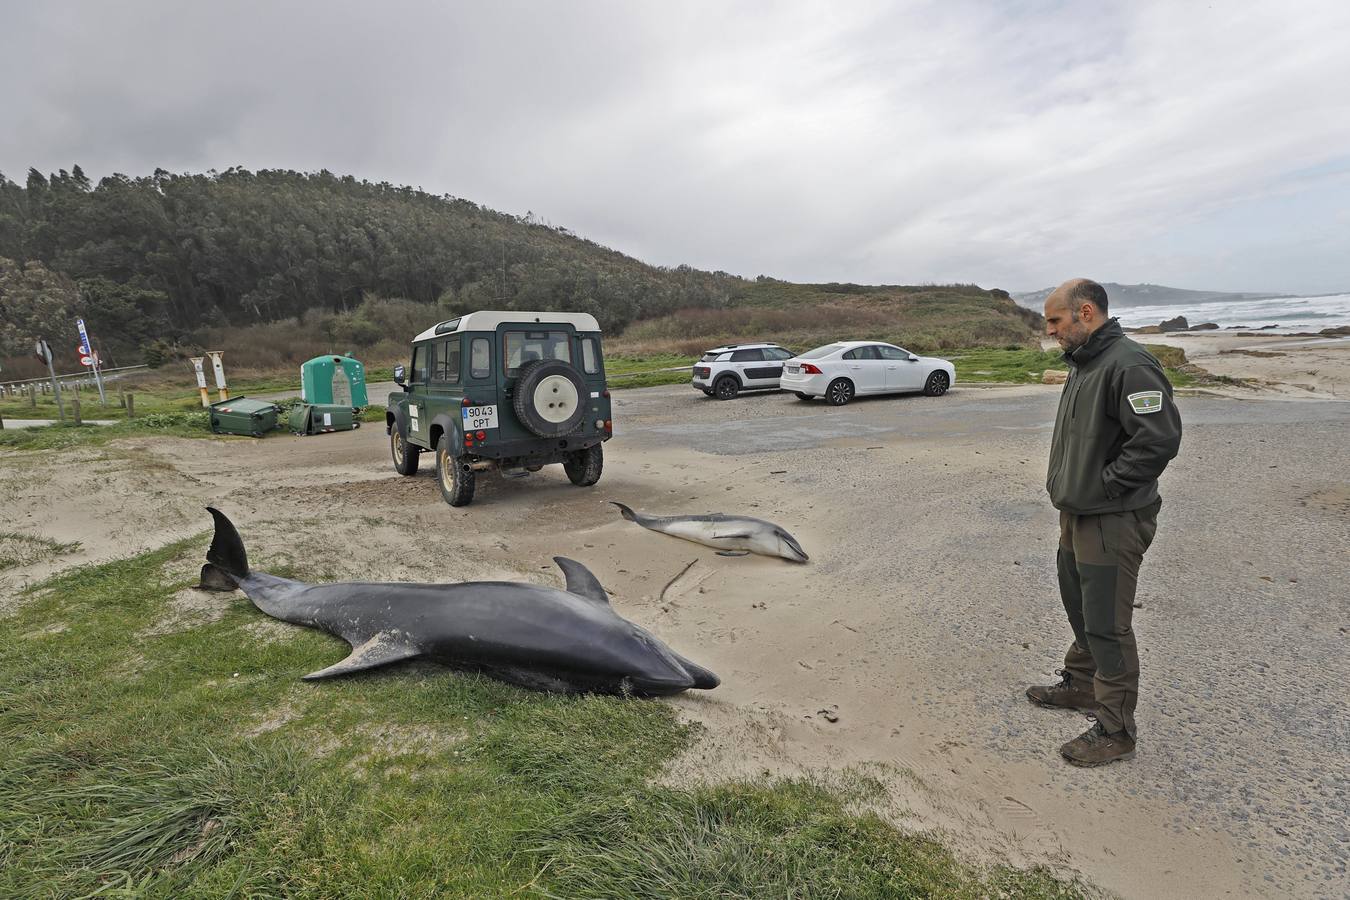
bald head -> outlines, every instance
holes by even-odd
[[[1067,281],[1052,291],[1045,301],[1046,332],[1048,336],[1054,337],[1066,352],[1070,352],[1085,344],[1091,334],[1107,322],[1108,297],[1101,285],[1089,279],[1079,278]]]

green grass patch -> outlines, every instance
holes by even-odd
[[[208,414],[200,409],[196,412],[151,413],[108,425],[85,425],[77,427],[72,424],[43,426],[21,429],[6,429],[0,432],[0,449],[27,450],[52,450],[72,447],[102,445],[113,439],[151,435],[204,438],[215,437],[210,431]]]
[[[119,562],[71,570],[29,591],[0,627],[0,896],[243,896],[856,897],[1074,897],[1080,891],[1039,871],[981,870],[965,864],[933,839],[900,831],[867,810],[882,789],[865,778],[834,785],[807,780],[738,782],[684,789],[654,782],[668,760],[700,737],[662,702],[543,695],[417,662],[332,682],[304,683],[298,677],[342,657],[346,645],[321,633],[268,620],[239,595],[180,594],[205,546],[204,536]],[[185,596],[198,618],[181,618]]]
[[[28,535],[12,531],[0,531],[0,571],[60,556],[76,551],[81,546],[79,542],[63,543],[44,537]]]
[[[1061,353],[1031,349],[1006,349],[970,349],[953,351],[941,355],[953,361],[956,367],[957,382],[1040,383],[1046,369],[1068,370]]]

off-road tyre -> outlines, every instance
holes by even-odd
[[[855,388],[852,382],[846,378],[838,378],[831,382],[826,389],[825,398],[830,405],[841,406],[851,401],[855,395]]]
[[[603,468],[603,454],[602,445],[598,444],[573,453],[563,463],[564,469],[570,481],[576,486],[587,487],[594,485],[600,480]]]
[[[716,381],[714,385],[714,394],[718,400],[727,400],[734,399],[738,394],[740,390],[740,385],[734,377],[730,376],[723,376]]]
[[[418,471],[421,448],[411,445],[400,433],[396,422],[390,429],[390,438],[391,454],[396,472],[404,476],[414,476]]]
[[[578,371],[565,361],[548,359],[532,361],[521,367],[513,389],[512,406],[517,418],[526,429],[538,437],[549,438],[563,437],[577,430],[581,425],[586,412],[588,395],[586,384]]]
[[[438,443],[436,453],[436,471],[438,484],[443,497],[447,503],[453,507],[467,506],[473,499],[476,483],[475,472],[464,462],[450,454],[450,433],[442,434]]]
[[[928,396],[940,396],[946,393],[950,385],[950,379],[946,372],[942,371],[932,372],[925,384],[924,394]]]

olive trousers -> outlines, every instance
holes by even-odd
[[[1061,511],[1057,569],[1061,598],[1075,638],[1065,655],[1064,670],[1079,684],[1091,683],[1099,709],[1096,718],[1108,733],[1126,731],[1133,739],[1136,735],[1134,712],[1137,702],[1140,667],[1132,619],[1138,576],[1142,560],[1156,533],[1160,500],[1145,508],[1121,513],[1080,516]]]

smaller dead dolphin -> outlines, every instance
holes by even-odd
[[[712,547],[725,554],[736,551],[751,552],[762,555],[780,557],[794,562],[805,563],[809,558],[796,539],[785,530],[773,523],[753,518],[721,514],[670,516],[650,516],[639,514],[624,504],[614,501],[608,501],[620,509],[623,518],[648,529]]]

